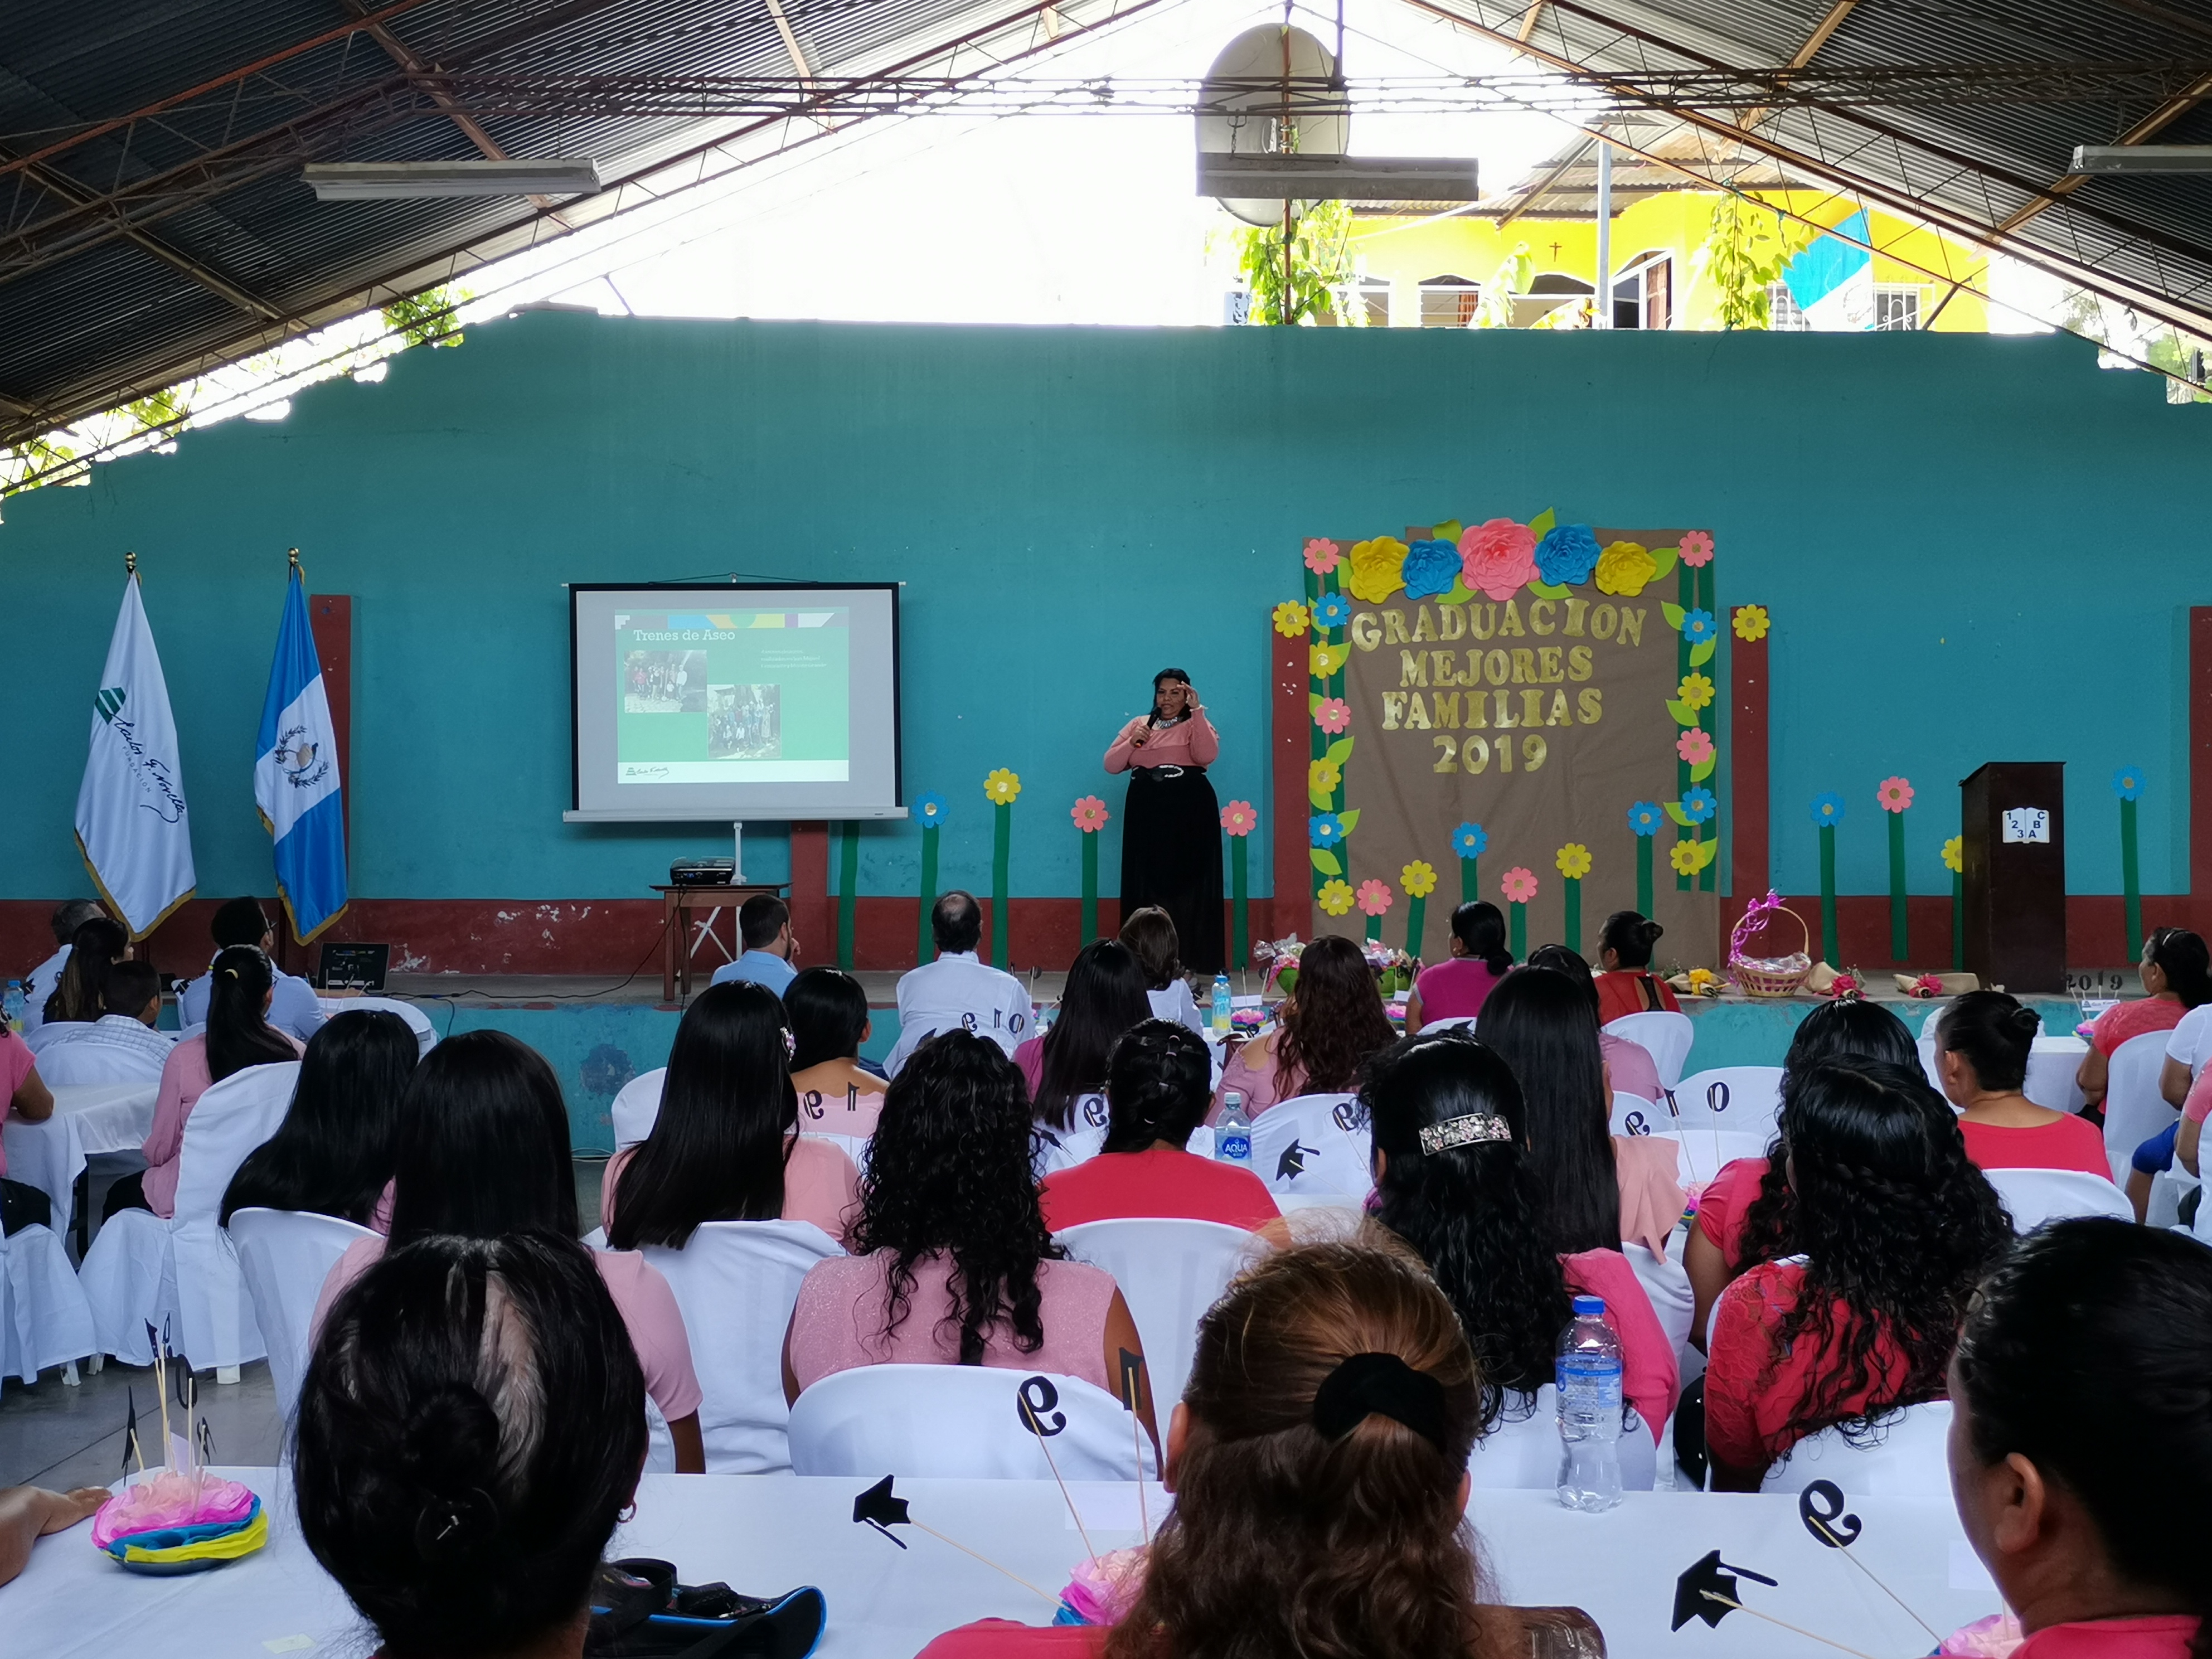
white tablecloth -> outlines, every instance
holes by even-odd
[[[0,1143],[5,1146],[9,1177],[46,1192],[52,1203],[54,1231],[66,1232],[72,1214],[74,1183],[91,1155],[126,1152],[137,1155],[152,1126],[159,1084],[149,1082],[54,1087],[55,1110],[43,1122],[25,1122],[11,1113],[0,1126]]]
[[[1472,1513],[1503,1599],[1525,1604],[1577,1604],[1597,1619],[1615,1659],[1771,1659],[1781,1644],[1813,1650],[1743,1613],[1668,1633],[1675,1576],[1709,1550],[1781,1581],[1775,1590],[1746,1581],[1745,1602],[1870,1654],[1899,1658],[1931,1650],[1936,1642],[1848,1561],[1808,1535],[1792,1497],[1633,1492],[1611,1514],[1592,1517],[1564,1510],[1547,1492],[1478,1492]],[[635,1521],[617,1532],[611,1553],[673,1559],[687,1582],[722,1581],[756,1595],[811,1583],[823,1589],[830,1611],[824,1659],[908,1659],[939,1632],[983,1616],[1048,1623],[1047,1602],[924,1533],[901,1528],[905,1551],[849,1519],[862,1480],[646,1475]],[[50,1659],[143,1651],[150,1632],[161,1653],[203,1659],[264,1659],[270,1651],[357,1656],[374,1650],[341,1594],[307,1553],[290,1511],[289,1483],[274,1469],[230,1471],[261,1493],[272,1511],[271,1544],[255,1558],[200,1576],[158,1579],[126,1574],[91,1547],[88,1525],[40,1542],[22,1577],[0,1591],[5,1650]],[[910,1480],[898,1486],[918,1518],[1056,1595],[1085,1550],[1051,1483]],[[1968,1553],[1948,1500],[1851,1499],[1865,1530],[1852,1551],[1933,1626],[1944,1632],[1998,1609],[1997,1594]],[[1137,1541],[1135,1487],[1081,1483],[1073,1489],[1100,1550]],[[1157,1526],[1165,1498],[1153,1487],[1150,1516]]]
[[[2078,1114],[2084,1108],[2085,1101],[2074,1079],[2088,1049],[2087,1042],[2077,1036],[2039,1036],[2033,1043],[2023,1092],[2030,1101],[2051,1109]]]

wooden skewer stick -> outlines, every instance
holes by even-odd
[[[1711,1590],[1700,1590],[1700,1595],[1707,1600],[1747,1613],[1807,1638],[1854,1656],[1856,1659],[1875,1659],[1874,1656],[1795,1626]]]
[[[1847,1547],[1849,1540],[1844,1540],[1831,1528],[1825,1521],[1815,1516],[1808,1517],[1840,1553],[1866,1576],[1940,1645],[1945,1638],[1929,1625]]]
[[[1060,1598],[1048,1594],[1007,1568],[921,1522],[910,1520],[907,1523],[914,1526],[998,1571],[1056,1607],[1060,1604]]]
[[[1048,1437],[1044,1434],[1036,1412],[1025,1397],[1021,1399],[1022,1412],[1044,1455],[1085,1546],[1087,1557],[1095,1559],[1097,1553],[1089,1538],[1082,1520],[1049,1450]]]

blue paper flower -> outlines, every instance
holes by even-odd
[[[1402,564],[1401,574],[1407,596],[1411,599],[1434,597],[1449,592],[1462,574],[1462,559],[1456,544],[1449,541],[1429,540],[1413,543]]]
[[[1692,823],[1703,823],[1712,818],[1717,808],[1717,796],[1711,790],[1701,786],[1686,791],[1680,800],[1681,810]]]
[[[1324,812],[1311,817],[1309,821],[1310,843],[1316,848],[1329,848],[1339,844],[1345,836],[1345,830],[1340,817],[1334,812]]]
[[[1313,613],[1315,627],[1324,629],[1342,627],[1349,619],[1351,612],[1350,601],[1341,592],[1322,595],[1315,605]]]
[[[915,799],[913,810],[915,818],[926,828],[933,828],[941,824],[948,815],[948,804],[945,797],[935,792],[925,792]]]
[[[1841,822],[1844,816],[1844,802],[1840,795],[1832,792],[1826,792],[1814,797],[1811,804],[1811,816],[1815,824],[1821,827],[1831,827]]]
[[[2112,787],[2117,795],[2124,800],[2133,801],[2138,799],[2147,784],[2147,778],[2142,768],[2127,765],[2113,775]]]
[[[1680,631],[1686,641],[1692,645],[1701,644],[1717,636],[1717,620],[1711,612],[1700,609],[1695,609],[1686,612]]]
[[[1547,583],[1557,586],[1574,586],[1589,581],[1601,551],[1590,527],[1579,524],[1558,526],[1549,532],[1537,545],[1534,556],[1540,574]]]
[[[1452,844],[1456,856],[1464,859],[1478,858],[1486,848],[1488,836],[1483,826],[1470,822],[1461,823],[1453,833]]]
[[[1627,818],[1632,832],[1640,838],[1656,836],[1663,820],[1663,809],[1652,802],[1637,802],[1628,809]]]

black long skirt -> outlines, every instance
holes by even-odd
[[[1184,766],[1178,775],[1161,776],[1175,768],[1133,768],[1123,819],[1121,915],[1125,919],[1139,908],[1152,904],[1166,910],[1176,926],[1181,963],[1188,970],[1212,975],[1225,966],[1220,811],[1215,793],[1201,769]]]

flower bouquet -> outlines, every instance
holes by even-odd
[[[1266,967],[1261,992],[1263,997],[1272,989],[1287,996],[1295,989],[1297,964],[1304,947],[1294,933],[1282,940],[1261,940],[1253,946],[1253,959]]]

